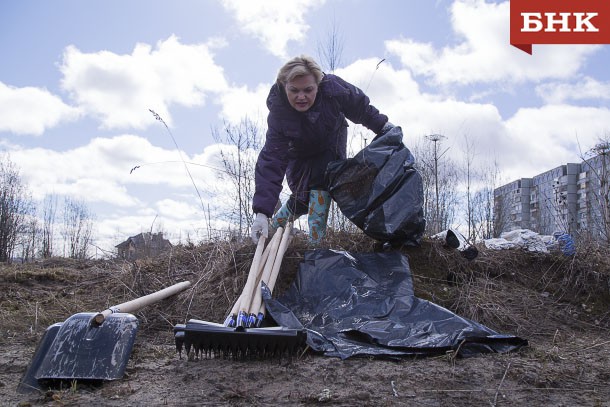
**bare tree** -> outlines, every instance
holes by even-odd
[[[245,117],[238,126],[225,123],[222,133],[217,130],[213,130],[213,137],[217,142],[229,145],[234,148],[228,148],[221,151],[221,157],[224,170],[219,173],[220,179],[225,179],[232,183],[234,192],[227,198],[235,204],[227,217],[232,222],[236,223],[240,235],[245,235],[252,222],[253,214],[251,204],[255,189],[254,178],[256,158],[261,146],[261,129],[253,122]]]
[[[36,252],[40,237],[40,232],[39,220],[34,216],[28,216],[26,221],[24,223],[24,227],[21,234],[18,239],[17,245],[21,247],[21,255],[22,261],[26,262],[35,258]]]
[[[507,202],[507,197],[503,195],[496,195],[494,191],[494,211],[493,228],[493,232],[492,237],[498,237],[506,229],[509,222],[509,206],[510,206]]]
[[[465,210],[467,229],[467,239],[473,243],[476,239],[476,230],[477,228],[475,218],[475,206],[473,189],[477,176],[474,166],[476,151],[474,142],[466,135],[464,135],[464,143],[463,147],[464,159],[464,165],[463,170],[464,176],[465,194],[464,194],[466,203]]]
[[[581,157],[584,161],[582,171],[589,175],[583,180],[587,184],[584,190],[588,195],[587,200],[590,204],[586,208],[586,230],[593,238],[600,238],[607,242],[610,242],[610,183],[608,178],[610,174],[610,137],[606,136],[599,139],[598,143],[585,154]]]
[[[50,258],[53,254],[54,228],[57,204],[57,195],[47,195],[44,200],[43,209],[43,224],[42,231],[41,254],[43,258]]]
[[[330,73],[332,73],[340,66],[342,57],[344,42],[335,16],[333,14],[333,18],[331,22],[330,27],[323,41],[318,41],[317,46],[318,58],[324,70],[326,70]]]
[[[439,169],[439,174],[440,178],[439,183],[439,198],[440,203],[438,215],[438,223],[439,227],[435,232],[446,230],[450,228],[454,225],[460,205],[460,200],[458,195],[457,186],[459,183],[459,175],[457,167],[452,161],[447,159],[442,164]]]
[[[455,220],[459,202],[457,188],[459,177],[456,164],[445,155],[448,150],[442,147],[443,137],[439,135],[423,136],[419,142],[413,144],[412,151],[417,159],[416,166],[422,177],[424,189],[424,210],[426,218],[426,234],[432,235],[451,227]]]
[[[494,208],[496,204],[494,192],[499,181],[500,173],[497,161],[492,164],[484,163],[481,172],[480,180],[482,185],[475,193],[473,199],[473,223],[476,227],[475,232],[475,238],[488,239],[495,237],[495,225],[500,223],[499,214],[497,223]]]
[[[19,236],[23,233],[26,227],[26,218],[31,212],[33,207],[31,198],[22,181],[17,168],[10,160],[9,155],[3,155],[0,159],[0,262],[10,262]]]
[[[76,201],[66,197],[64,203],[64,220],[63,229],[64,245],[67,250],[68,257],[76,259],[83,259],[87,258],[87,253],[90,245],[93,225],[92,217],[86,205],[82,202]]]

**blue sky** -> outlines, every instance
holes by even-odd
[[[8,152],[37,200],[47,194],[68,195],[86,202],[96,215],[98,244],[108,249],[124,237],[148,230],[153,221],[173,237],[197,236],[204,226],[201,204],[181,163],[149,164],[129,174],[134,165],[181,160],[217,167],[221,150],[229,148],[214,143],[211,130],[247,117],[264,124],[266,112],[264,100],[279,68],[288,58],[302,53],[318,57],[318,44],[326,39],[334,21],[343,45],[340,68],[335,72],[366,91],[375,106],[403,128],[407,146],[432,133],[442,133],[456,160],[465,135],[476,143],[477,157],[497,160],[505,181],[531,176],[561,164],[579,161],[580,151],[590,148],[598,138],[610,135],[610,49],[609,45],[535,45],[531,56],[509,45],[509,3],[505,1],[459,0],[248,0],[150,1],[0,0],[0,149]],[[191,171],[205,199],[220,206],[226,186],[209,167],[195,166]],[[148,109],[156,110],[168,124],[182,153],[178,152],[164,127],[153,118]]]

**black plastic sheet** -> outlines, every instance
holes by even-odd
[[[402,129],[397,126],[386,133],[375,138],[371,143],[352,158],[331,162],[326,169],[326,179],[329,191],[342,213],[369,236],[380,241],[413,245],[418,245],[425,229],[423,184],[421,175],[414,167],[415,160],[411,152],[402,142]]]
[[[411,274],[407,258],[398,252],[352,254],[347,252],[328,250],[314,250],[306,252],[295,280],[287,291],[277,299],[272,299],[268,290],[264,286],[263,295],[268,312],[279,325],[289,328],[307,330],[307,343],[313,350],[344,359],[356,355],[367,355],[391,357],[443,354],[451,350],[462,356],[493,352],[502,353],[515,350],[528,344],[526,340],[513,336],[500,334],[476,322],[463,318],[440,306],[414,296]]]

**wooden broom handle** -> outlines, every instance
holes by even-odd
[[[283,259],[284,255],[287,250],[287,247],[292,239],[292,232],[291,234],[292,225],[287,223],[286,227],[276,258],[274,262],[272,271],[268,281],[266,283],[268,286],[270,292],[273,292],[274,287],[276,282]]]
[[[279,227],[268,246],[269,252],[268,257],[266,260],[254,293],[251,301],[249,305],[249,309],[250,313],[257,313],[262,301],[260,286],[260,281],[267,281],[271,273],[273,267],[273,263],[276,257],[279,246],[283,236],[284,231],[284,227]]]
[[[94,322],[98,324],[102,324],[106,318],[111,314],[120,312],[124,313],[128,313],[136,311],[146,306],[153,304],[187,289],[191,285],[190,281],[185,281],[173,285],[164,289],[112,307],[98,313],[94,318]]]
[[[292,239],[292,223],[287,223],[281,242],[276,254],[276,257],[273,262],[273,267],[268,278],[265,282],[267,285],[270,292],[272,294],[282,263],[284,254],[287,250],[288,245]],[[259,307],[259,312],[265,314],[265,307],[264,303],[261,299]]]
[[[252,289],[250,293],[245,290],[245,286],[230,312],[229,315],[237,315],[240,310],[249,311],[250,305],[254,297],[253,293],[255,288],[259,283],[263,269],[267,260],[273,242],[276,237],[275,234],[263,252],[260,259],[258,261],[257,266],[255,271],[256,275],[256,280]],[[253,271],[254,264],[251,265],[250,273],[252,273]]]
[[[256,247],[255,252],[253,259],[246,282],[241,294],[238,298],[233,307],[229,315],[235,314],[241,309],[249,306],[249,302],[247,305],[242,304],[249,300],[248,293],[252,292],[254,284],[255,284],[258,277],[260,267],[259,267],[265,245],[266,238],[264,236],[260,236]]]
[[[257,277],[255,282],[251,288],[249,295],[251,300],[247,303],[244,301],[241,305],[241,309],[249,313],[253,312],[251,304],[255,299],[257,291],[260,291],[260,283],[265,265],[267,261],[270,256],[271,242],[269,243],[265,249],[260,260],[258,265],[258,269],[256,273]]]

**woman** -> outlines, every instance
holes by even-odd
[[[359,89],[335,75],[324,74],[317,63],[307,55],[290,59],[279,71],[276,83],[272,86],[266,103],[269,109],[266,141],[258,157],[255,172],[256,187],[253,199],[253,209],[255,216],[251,231],[253,241],[257,242],[260,235],[268,237],[268,219],[273,215],[272,226],[276,228],[307,213],[308,217],[310,243],[318,243],[324,237],[331,198],[324,183],[324,175],[328,162],[346,158],[347,130],[347,120],[363,125],[377,134],[381,134],[393,127],[385,116],[369,103],[369,98]],[[273,214],[281,192],[284,175],[292,192],[288,200],[277,212]]]

